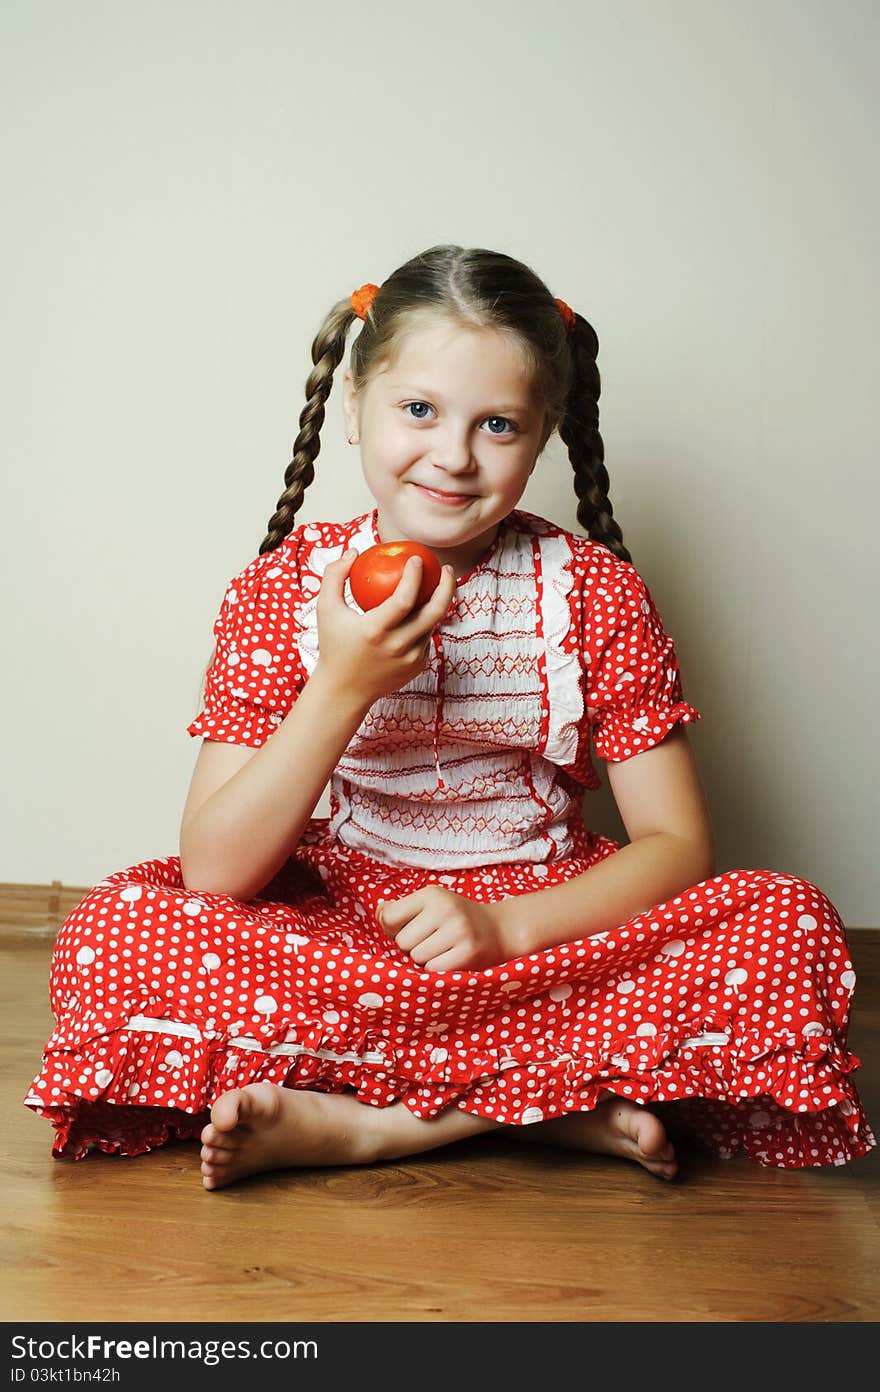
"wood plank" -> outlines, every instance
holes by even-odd
[[[51,1126],[21,1105],[52,1024],[46,991],[51,942],[23,936],[3,939],[1,988],[6,1220],[3,1239],[2,1318],[9,1320],[329,1321],[795,1321],[874,1321],[880,1312],[879,1152],[840,1168],[783,1171],[680,1149],[680,1176],[672,1185],[654,1178],[633,1162],[521,1144],[505,1136],[481,1136],[444,1150],[374,1167],[273,1172],[209,1194],[201,1185],[197,1143],[178,1143],[132,1159],[94,1154],[79,1163],[50,1158]],[[864,1065],[856,1078],[875,1128],[880,1120],[880,947],[860,939],[852,948],[858,976],[850,1043]]]

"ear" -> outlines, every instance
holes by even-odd
[[[346,433],[350,434],[357,428],[356,393],[354,389],[351,371],[347,369],[343,377],[343,410],[346,426]]]

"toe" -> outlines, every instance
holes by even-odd
[[[653,1174],[661,1178],[668,1180],[673,1179],[677,1170],[676,1163],[662,1162],[654,1160],[644,1160],[640,1163]]]
[[[211,1118],[216,1133],[227,1133],[235,1128],[239,1121],[239,1110],[243,1096],[242,1089],[233,1089],[221,1095],[213,1104],[211,1110]]]

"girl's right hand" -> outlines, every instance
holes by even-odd
[[[432,630],[448,615],[457,589],[453,567],[444,565],[437,588],[427,603],[414,609],[421,578],[421,560],[410,556],[395,590],[383,603],[360,615],[344,599],[344,586],[357,554],[354,549],[326,567],[317,604],[319,665],[342,690],[357,692],[370,706],[378,697],[400,690],[430,665]]]

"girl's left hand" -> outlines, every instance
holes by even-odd
[[[503,903],[487,904],[478,903],[438,885],[429,885],[400,899],[382,903],[377,910],[377,917],[382,928],[415,963],[429,971],[449,971],[486,968],[508,960],[517,955],[510,930],[504,920]]]

